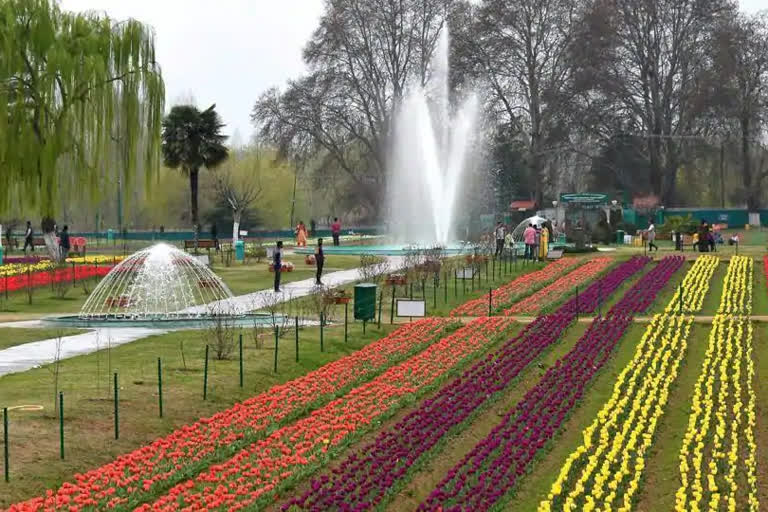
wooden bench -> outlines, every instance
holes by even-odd
[[[197,242],[197,249],[206,249],[209,253],[211,249],[217,250],[217,241],[212,239],[199,239]],[[195,240],[184,240],[184,249],[187,250],[191,249],[195,249]]]

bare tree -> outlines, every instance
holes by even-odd
[[[743,194],[748,210],[754,211],[760,208],[762,185],[768,173],[765,163],[765,151],[755,151],[760,148],[760,139],[765,130],[766,118],[765,110],[768,106],[768,14],[747,16],[734,11],[731,15],[724,16],[714,31],[709,48],[711,53],[711,70],[708,102],[715,116],[726,121],[725,133],[736,132],[740,145]]]
[[[233,232],[232,237],[233,243],[239,239],[239,226],[243,213],[262,196],[261,173],[262,158],[258,157],[254,159],[252,164],[245,174],[236,174],[232,167],[239,164],[235,156],[235,161],[216,172],[216,179],[215,183],[217,195],[221,201],[225,202],[231,207],[233,214]]]
[[[707,40],[720,16],[727,11],[728,0],[592,0],[582,15],[582,28],[572,44],[570,58],[577,66],[573,80],[573,96],[582,106],[580,118],[591,124],[597,135],[605,137],[621,131],[635,135],[642,140],[647,152],[651,192],[659,197],[663,204],[670,204],[674,197],[678,168],[691,158],[686,142],[703,134],[706,126],[700,123],[705,107],[700,101]]]
[[[409,81],[425,82],[428,74],[428,64],[444,24],[444,18],[453,0],[327,0],[325,13],[304,51],[304,59],[311,71],[307,76],[290,82],[284,93],[272,88],[260,97],[253,110],[252,120],[259,125],[261,135],[278,146],[283,154],[296,154],[296,147],[312,147],[323,156],[320,166],[327,170],[338,166],[351,181],[358,195],[363,198],[375,215],[380,212],[382,196],[380,192],[385,183],[386,161],[392,118]]]
[[[542,206],[545,178],[544,170],[549,153],[566,139],[564,108],[573,67],[568,55],[575,22],[575,0],[520,0],[513,2],[501,0],[483,0],[477,7],[467,4],[455,13],[452,23],[456,72],[466,79],[479,78],[488,90],[490,116],[499,124],[509,126],[525,146],[531,183],[537,203]]]

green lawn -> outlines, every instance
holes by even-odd
[[[388,333],[392,328],[386,325],[379,329],[369,327],[363,336],[361,324],[350,324],[348,343],[344,342],[343,327],[325,328],[324,352],[320,352],[319,328],[305,328],[300,331],[300,362],[295,362],[295,343],[292,334],[280,340],[278,354],[278,373],[274,373],[274,336],[262,328],[258,346],[251,330],[244,331],[245,388],[239,388],[238,363],[236,358],[224,361],[210,360],[207,401],[202,400],[205,331],[183,331],[144,339],[108,350],[64,360],[61,364],[58,389],[65,394],[66,461],[59,460],[58,422],[53,409],[55,388],[52,365],[0,378],[0,406],[40,405],[43,411],[11,411],[10,416],[11,483],[2,485],[0,508],[58,485],[75,473],[96,467],[198,418],[211,415],[278,383],[287,381],[355,351]],[[120,391],[120,440],[115,442],[113,435],[113,403],[110,385],[113,372],[118,372]],[[158,418],[157,379],[157,357],[163,358],[164,419]],[[101,340],[105,347],[109,340]]]
[[[216,261],[212,267],[215,273],[222,278],[234,295],[241,295],[272,287],[274,282],[274,274],[269,271],[269,266],[266,260],[258,262],[252,261],[247,264],[235,263],[228,267]],[[295,266],[295,270],[291,272],[282,272],[280,282],[285,283],[307,279],[314,278],[316,273],[316,268],[305,263],[304,256],[291,254],[284,257],[284,261],[292,262]],[[326,257],[326,262],[324,268],[324,273],[329,273],[340,270],[355,268],[360,266],[360,256],[331,255]]]
[[[83,330],[73,329],[37,328],[24,328],[0,327],[0,350],[30,342],[60,337],[70,336],[84,332]]]
[[[542,268],[546,264],[542,263],[521,264],[495,267],[490,263],[487,280],[484,267],[475,281],[454,279],[454,273],[441,273],[437,286],[432,276],[425,280],[422,290],[422,282],[418,279],[407,284],[394,286],[380,284],[377,291],[376,322],[379,317],[378,302],[381,298],[381,324],[408,320],[408,318],[399,318],[392,314],[393,292],[395,300],[412,298],[425,300],[426,312],[427,316],[448,316],[454,308],[470,300],[487,296],[489,288],[496,288],[522,275]],[[276,309],[280,312],[292,316],[297,314],[306,316],[315,315],[312,297],[305,297],[288,302]],[[328,318],[332,321],[344,322],[345,305],[334,305],[329,309]],[[354,282],[336,289],[341,290],[351,299],[348,306],[349,317],[353,319],[354,309]]]

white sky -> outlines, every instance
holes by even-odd
[[[162,67],[165,81],[167,102],[170,107],[178,98],[194,96],[199,106],[205,108],[214,102],[226,125],[225,133],[232,135],[237,128],[246,142],[253,131],[250,121],[250,112],[255,101],[262,92],[272,86],[282,86],[287,79],[300,75],[305,68],[300,55],[304,45],[313,31],[323,10],[323,0],[61,0],[62,7],[69,10],[100,10],[117,19],[134,18],[155,27],[157,58]],[[768,8],[768,0],[738,0],[744,10],[751,12]]]

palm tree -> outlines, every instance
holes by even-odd
[[[191,211],[196,247],[199,234],[198,207],[198,180],[200,168],[214,169],[228,158],[228,150],[223,144],[227,137],[219,132],[224,125],[215,109],[215,104],[202,111],[191,105],[178,105],[173,107],[162,123],[162,152],[165,165],[170,168],[181,169],[184,174],[189,176],[191,197]]]

